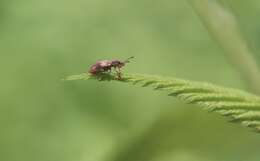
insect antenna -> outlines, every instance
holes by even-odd
[[[129,63],[131,58],[132,59],[135,57],[133,56],[130,57],[123,62],[125,63]]]

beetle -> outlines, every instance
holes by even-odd
[[[121,79],[121,68],[125,66],[125,64],[130,62],[129,60],[134,58],[133,56],[129,58],[124,61],[116,60],[102,60],[97,62],[93,65],[90,68],[89,73],[92,75],[97,75],[101,73],[107,72],[111,72],[112,68],[114,68],[116,72],[117,76],[117,79]]]

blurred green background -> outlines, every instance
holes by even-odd
[[[0,88],[0,161],[7,161],[182,161],[258,161],[260,157],[259,153],[260,145],[260,135],[238,125],[227,123],[227,120],[216,114],[210,114],[193,105],[186,105],[162,93],[118,83],[99,83],[92,81],[61,82],[63,77],[88,71],[88,67],[100,59],[124,59],[130,56],[137,57],[124,70],[125,72],[142,73],[171,76],[193,80],[210,82],[225,86],[243,89],[247,90],[246,85],[232,65],[227,60],[219,46],[213,41],[195,13],[186,1],[168,0],[153,1],[149,0],[76,0],[72,1],[60,0],[0,0],[0,69],[1,73]],[[221,0],[233,10],[239,21],[241,29],[250,43],[255,53],[260,53],[260,23],[259,19],[260,9],[260,1],[228,0]],[[260,54],[254,56],[260,58]]]

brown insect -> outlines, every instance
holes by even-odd
[[[131,57],[125,60],[126,61],[114,60],[104,60],[96,62],[95,64],[90,67],[89,73],[93,75],[97,75],[101,73],[107,72],[111,72],[112,68],[114,68],[116,72],[117,76],[117,79],[121,79],[122,78],[121,75],[121,68],[125,66],[125,64],[130,62],[129,60],[135,57]]]

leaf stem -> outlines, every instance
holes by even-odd
[[[242,36],[238,26],[235,18],[232,13],[227,10],[221,6],[214,0],[187,0],[196,12],[203,23],[205,27],[206,27],[210,34],[224,50],[226,55],[229,60],[236,68],[240,73],[243,78],[248,82],[250,88],[253,92],[260,93],[260,74],[257,63],[245,40]]]

